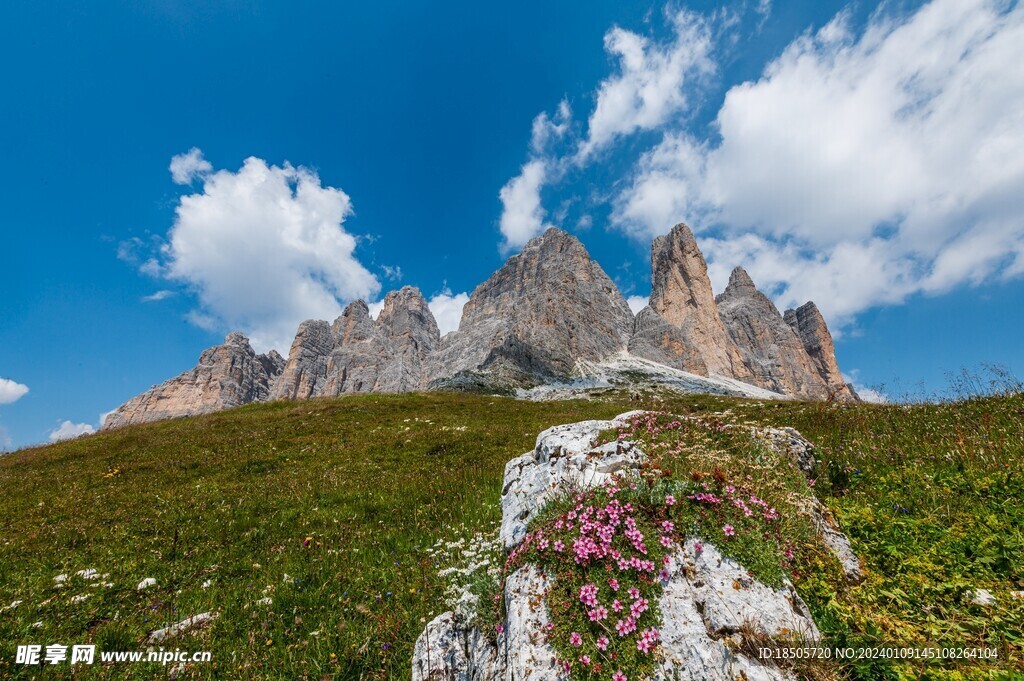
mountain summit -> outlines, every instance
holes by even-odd
[[[855,401],[859,398],[843,381],[835,359],[833,342],[824,320],[812,301],[782,315],[742,268],[735,268],[726,291],[714,297],[705,263],[690,227],[680,224],[652,243],[652,293],[649,305],[634,317],[617,287],[576,237],[554,227],[532,240],[473,292],[463,311],[459,328],[443,338],[420,290],[408,286],[388,294],[375,321],[364,301],[353,301],[335,321],[307,320],[300,325],[286,361],[275,352],[257,356],[242,333],[230,333],[224,344],[205,350],[194,368],[126,402],[105,421],[103,428],[203,413],[259,401],[374,392],[391,393],[424,390],[466,390],[496,392],[564,383],[603,363],[631,358],[643,370],[661,366],[674,376],[709,377],[696,385],[714,385],[731,394],[769,395],[819,400]]]

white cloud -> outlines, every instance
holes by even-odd
[[[167,279],[187,284],[197,294],[201,307],[187,315],[191,322],[206,329],[238,329],[249,335],[256,350],[288,350],[298,324],[307,318],[333,319],[340,313],[343,303],[358,298],[370,299],[381,289],[378,280],[353,256],[357,239],[343,229],[344,220],[352,213],[350,198],[340,189],[322,185],[314,171],[285,163],[281,168],[251,156],[237,172],[222,170],[202,174],[202,191],[181,197],[175,220],[162,251],[157,272]]]
[[[504,253],[520,248],[530,239],[551,227],[541,197],[544,186],[559,182],[573,165],[581,167],[591,162],[596,154],[616,140],[641,130],[655,129],[685,109],[689,103],[687,92],[692,80],[700,80],[714,71],[715,66],[709,55],[712,47],[710,21],[700,15],[682,10],[665,15],[672,30],[670,38],[661,42],[618,27],[608,30],[604,38],[605,50],[617,63],[616,72],[600,84],[595,93],[595,106],[589,117],[586,136],[572,135],[572,112],[567,100],[561,100],[554,118],[543,112],[534,119],[531,132],[530,157],[518,174],[506,183],[499,194],[503,209],[499,224],[503,239],[500,250]],[[557,140],[572,149],[552,149]],[[589,217],[581,226],[589,227]]]
[[[713,145],[675,129],[639,160],[633,182],[615,201],[613,221],[627,232],[645,240],[684,219],[698,229],[718,225],[717,237],[702,236],[714,278],[721,282],[723,271],[742,261],[758,283],[774,287],[784,305],[814,298],[830,322],[847,322],[857,313],[873,305],[898,303],[916,292],[934,293],[1024,272],[1024,221],[1020,220],[1024,179],[1024,70],[1006,66],[1024,63],[1024,6],[985,0],[935,0],[909,15],[875,14],[862,32],[855,33],[843,13],[818,32],[801,35],[766,69],[760,80],[731,87],[715,121],[721,140]]]
[[[187,153],[174,156],[170,162],[169,169],[175,183],[184,185],[191,184],[195,179],[204,177],[213,170],[212,165],[204,158],[200,149],[193,147]]]
[[[29,392],[29,388],[26,385],[18,383],[12,380],[0,377],[0,404],[10,404],[15,402]]]
[[[887,396],[881,392],[862,386],[856,386],[855,384],[854,388],[860,398],[865,402],[879,404],[883,404],[889,401]]]
[[[91,425],[86,423],[73,423],[65,419],[57,428],[50,432],[48,437],[51,442],[76,438],[80,436],[96,432],[95,428]]]
[[[383,300],[376,302],[372,303],[368,303],[368,307],[369,315],[372,319],[376,320],[382,310],[383,306]]]
[[[403,274],[400,266],[381,265],[381,269],[384,275],[388,280],[399,281],[403,278]]]
[[[141,298],[141,302],[158,302],[174,296],[175,292],[168,290],[159,290],[152,294]]]
[[[562,99],[552,120],[545,111],[535,117],[532,125],[530,146],[533,153],[539,155],[545,153],[549,143],[562,138],[568,131],[571,122],[572,112],[568,100]]]
[[[109,416],[118,410],[114,409],[109,411],[101,413],[99,416],[98,424],[99,428],[102,428],[106,420]]]
[[[843,379],[847,384],[851,385],[864,402],[879,404],[883,404],[889,401],[887,396],[881,391],[864,386],[858,382],[858,377],[859,371],[855,369],[848,374],[844,373],[842,375]]]
[[[534,159],[523,165],[519,175],[513,178],[500,190],[499,195],[503,208],[499,226],[504,239],[501,251],[506,252],[520,248],[530,239],[546,230],[549,225],[545,222],[546,212],[541,204],[540,192],[547,179],[548,169],[546,161],[542,159]]]
[[[469,299],[469,294],[464,292],[453,295],[449,289],[445,288],[428,300],[428,305],[437,323],[442,336],[457,329],[461,320],[463,308]]]
[[[649,297],[645,296],[637,296],[635,295],[627,297],[626,301],[634,315],[638,314],[641,310],[649,304]]]
[[[687,93],[693,79],[700,79],[714,72],[715,64],[710,56],[713,45],[710,24],[704,16],[682,9],[669,17],[673,33],[670,41],[658,42],[616,26],[604,36],[605,51],[617,60],[617,72],[602,82],[597,90],[595,107],[588,120],[587,138],[580,143],[576,159],[578,163],[586,162],[592,155],[618,138],[638,131],[656,129],[687,108],[689,101]]]

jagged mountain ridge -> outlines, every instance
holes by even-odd
[[[724,378],[729,386],[754,386],[747,394],[765,395],[765,389],[782,396],[849,401],[858,399],[839,374],[831,336],[817,307],[810,302],[783,315],[739,267],[733,272],[728,289],[714,298],[704,259],[688,226],[681,224],[652,244],[652,293],[649,306],[634,316],[616,286],[576,237],[554,227],[532,240],[472,293],[464,309],[459,328],[442,338],[422,292],[410,285],[389,293],[376,320],[371,318],[365,301],[353,301],[333,323],[309,319],[300,325],[286,361],[277,352],[257,356],[242,333],[231,333],[223,344],[204,351],[196,367],[128,401],[107,418],[103,428],[210,412],[258,401],[363,393],[388,393],[440,389],[502,391],[540,386],[572,377],[582,369],[630,355],[697,376]]]

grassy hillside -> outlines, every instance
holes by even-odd
[[[221,615],[210,628],[167,645],[213,652],[213,662],[190,669],[189,674],[221,678],[408,678],[412,645],[426,620],[440,612],[443,586],[425,549],[460,525],[488,526],[500,517],[497,505],[504,462],[531,448],[538,432],[548,426],[588,418],[605,418],[642,405],[617,397],[598,402],[530,403],[485,396],[434,394],[361,397],[256,405],[205,417],[134,427],[0,457],[0,607],[24,601],[0,614],[0,676],[40,676],[40,671],[13,665],[18,643],[93,643],[105,650],[140,650],[147,632],[199,612],[217,610]],[[866,562],[869,577],[851,589],[811,573],[796,576],[821,625],[840,642],[998,646],[999,661],[932,664],[934,674],[990,676],[984,670],[1022,670],[1024,602],[1010,593],[1024,588],[1024,399],[1019,395],[923,406],[833,406],[702,397],[664,400],[652,406],[677,413],[723,412],[735,421],[794,426],[817,445],[827,472],[816,486]],[[149,678],[163,670],[144,664],[74,668],[80,678]],[[838,672],[863,679],[917,675],[921,670],[878,661],[843,668]],[[971,605],[965,591],[988,588],[998,599],[994,606]],[[66,663],[46,670],[47,679],[72,676]],[[108,576],[89,581],[74,574],[86,568]],[[135,586],[146,577],[157,583],[141,593]],[[53,580],[60,573],[69,577],[61,589]]]

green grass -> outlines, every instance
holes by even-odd
[[[0,678],[40,673],[12,664],[17,643],[95,643],[106,649],[141,649],[147,632],[198,612],[217,610],[221,616],[210,628],[167,645],[213,652],[213,663],[190,669],[193,675],[223,678],[408,678],[412,646],[425,621],[441,611],[444,587],[425,548],[450,535],[453,525],[488,526],[495,520],[504,462],[531,448],[538,431],[555,424],[610,416],[640,406],[620,397],[598,402],[529,403],[488,396],[432,394],[361,397],[256,405],[209,416],[134,427],[0,457],[0,607],[21,599],[22,605],[0,614]],[[1024,604],[1009,592],[1024,589],[1024,398],[1018,395],[912,407],[757,402],[713,397],[666,399],[655,407],[681,414],[725,412],[725,420],[794,426],[817,445],[827,472],[816,486],[864,558],[869,574],[863,585],[847,588],[810,569],[796,583],[824,629],[841,640],[1001,646],[1001,658],[983,670],[980,663],[932,665],[932,673],[969,674],[990,670],[1020,670]],[[150,678],[158,668],[141,665],[75,667],[79,678]],[[871,679],[920,671],[888,663],[845,668],[844,673]],[[969,588],[990,588],[999,600],[994,607],[971,606],[962,595]],[[108,574],[109,589],[72,575],[87,567]],[[67,663],[46,670],[46,678],[71,677]],[[148,576],[158,585],[141,593],[134,586]],[[71,574],[67,587],[55,589],[53,576]],[[257,605],[269,585],[271,605]]]

